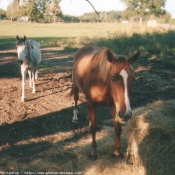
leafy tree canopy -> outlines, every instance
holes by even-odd
[[[149,15],[153,15],[157,16],[164,15],[166,11],[165,10],[165,6],[166,0],[121,0],[121,2],[125,3],[127,7],[126,11],[128,11],[128,14],[133,15],[138,15],[142,16]]]
[[[6,11],[2,9],[0,9],[0,19],[2,19],[6,18]]]
[[[8,17],[12,19],[17,18],[21,16],[28,16],[31,20],[35,20],[36,21],[40,19],[38,18],[42,18],[47,12],[47,14],[51,13],[55,15],[56,16],[57,16],[62,13],[61,12],[59,5],[59,3],[62,1],[60,0],[13,0],[13,2],[8,6],[7,11]]]

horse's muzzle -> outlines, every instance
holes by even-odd
[[[125,123],[131,118],[132,114],[132,112],[130,111],[125,114],[121,111],[119,111],[118,115],[120,119],[121,124],[122,123]]]
[[[18,58],[18,62],[19,64],[23,64],[23,60],[19,60]]]

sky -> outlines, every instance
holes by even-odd
[[[85,0],[62,0],[60,4],[61,9],[64,15],[68,15],[79,16],[89,12],[94,12],[94,10],[90,4]],[[109,11],[114,10],[116,11],[125,9],[125,5],[119,0],[89,0],[93,5],[97,11]],[[166,3],[165,9],[172,14],[175,14],[175,0],[167,0]],[[0,8],[6,10],[7,7],[12,0],[0,0]]]

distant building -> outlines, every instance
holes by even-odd
[[[172,19],[175,19],[175,14],[173,14],[172,17]]]
[[[29,20],[28,16],[22,16],[18,18],[17,17],[17,21],[24,22],[30,21]]]
[[[149,27],[156,28],[158,24],[156,20],[148,20],[147,23],[148,28]]]
[[[129,20],[124,20],[122,21],[121,22],[121,23],[126,24],[130,23],[129,22]]]

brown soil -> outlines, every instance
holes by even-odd
[[[0,158],[0,170],[17,170],[21,168],[14,168],[9,162],[15,161],[22,164],[23,162],[27,163],[36,158],[43,158],[45,150],[57,150],[59,144],[59,150],[61,150],[64,145],[73,143],[75,141],[83,137],[85,138],[91,135],[88,127],[88,123],[86,118],[87,114],[86,101],[83,95],[80,95],[79,108],[79,123],[73,124],[71,121],[73,114],[73,98],[69,96],[71,85],[71,73],[73,61],[73,53],[66,53],[57,48],[42,48],[42,53],[43,61],[39,70],[39,78],[36,83],[36,94],[32,94],[32,90],[28,87],[28,78],[26,84],[26,102],[24,103],[20,102],[21,90],[21,82],[20,67],[17,63],[16,48],[4,46],[3,48],[0,48]],[[163,100],[174,99],[175,97],[175,74],[174,67],[168,65],[164,65],[159,61],[152,60],[147,60],[141,57],[138,62],[134,65],[136,80],[133,85],[133,91],[131,99],[131,106],[133,109],[159,99]],[[97,110],[97,121],[99,128],[103,128],[103,126],[113,126],[110,113],[108,107],[99,107]],[[65,150],[55,156],[52,153],[49,158],[56,162],[64,163],[71,159],[75,159],[77,157],[69,150]],[[55,147],[55,143],[57,143],[57,148]]]

